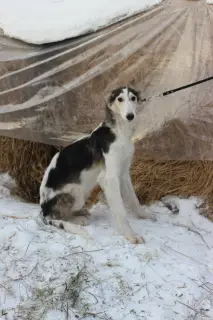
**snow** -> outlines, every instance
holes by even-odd
[[[213,4],[213,0],[206,0],[207,4]]]
[[[76,1],[64,0],[38,0],[34,1],[22,0],[0,0],[0,27],[8,37],[20,39],[26,42],[37,44],[47,43],[61,40],[77,36],[96,30],[113,22],[121,20],[125,16],[130,16],[160,2],[161,0],[100,0],[80,0]]]
[[[107,207],[104,203],[99,203],[92,208],[92,215],[91,222],[87,229],[92,237],[87,239],[44,225],[39,217],[39,205],[25,203],[11,196],[9,192],[8,182],[9,176],[0,174],[0,193],[4,189],[0,202],[0,223],[1,227],[0,240],[0,320],[33,319],[55,320],[60,319],[82,319],[141,320],[145,319],[154,320],[213,319],[213,224],[205,218],[199,215],[196,208],[200,200],[196,198],[184,199],[172,198],[172,202],[179,206],[179,215],[173,215],[160,201],[145,209],[156,213],[157,221],[131,219],[131,223],[135,231],[145,237],[146,243],[142,245],[133,245],[129,243],[122,237],[115,234]]]

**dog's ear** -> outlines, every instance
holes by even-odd
[[[143,98],[141,94],[141,91],[137,91],[139,90],[135,91],[137,92],[137,98],[139,103],[141,103],[143,100]]]
[[[104,98],[105,102],[105,105],[108,107],[110,107],[110,104],[112,91],[110,91],[108,90],[105,95],[105,100]]]
[[[106,95],[105,101],[108,107],[110,108],[111,104],[112,105],[116,98],[121,92],[122,88],[117,88],[111,91],[108,91]]]
[[[140,103],[143,99],[141,97],[141,91],[139,90],[137,90],[137,88],[130,87],[131,90],[133,94],[137,97],[137,101]]]
[[[134,93],[136,96],[139,103],[141,99],[141,92],[138,90],[134,89]]]

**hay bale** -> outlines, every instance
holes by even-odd
[[[209,198],[213,197],[213,162],[209,161],[155,161],[153,160],[141,161],[141,158],[136,156],[134,159],[132,167],[132,178],[138,198],[141,202],[149,203],[154,200],[158,200],[167,195],[172,195],[185,197],[198,196],[205,198]]]
[[[56,153],[58,149],[54,147],[39,143],[27,141],[20,140],[4,137],[0,137],[0,172],[7,172],[15,179],[17,186],[16,193],[24,199],[33,202],[37,202],[39,198],[39,189],[41,181],[44,171],[52,157]]]
[[[203,198],[204,201],[200,208],[200,213],[213,221],[213,161],[203,161],[199,160],[195,161],[169,161],[141,160],[141,157],[136,155],[133,161],[131,172],[133,183],[138,198],[141,203],[149,204],[154,201],[159,200],[163,197],[169,195],[187,198],[191,196],[197,196]]]

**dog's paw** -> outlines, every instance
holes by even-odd
[[[70,221],[73,223],[81,226],[88,226],[89,224],[89,216],[79,216],[74,218]]]
[[[133,244],[144,244],[145,242],[144,238],[142,236],[138,236],[135,234],[131,234],[133,235],[126,235],[125,238],[130,242]]]
[[[155,222],[156,220],[157,222],[157,218],[155,214],[151,213],[142,213],[140,216],[141,219],[148,219]]]
[[[170,196],[166,196],[162,198],[161,201],[166,208],[168,208],[168,211],[169,209],[171,213],[175,215],[179,214],[179,208],[176,200],[175,197]]]
[[[136,234],[135,233],[132,229],[128,223],[129,222],[125,222],[122,224],[122,228],[118,228],[117,231],[118,229],[119,234],[124,236],[126,240],[127,240],[133,244],[140,244],[145,243],[145,241],[143,237]]]
[[[146,210],[143,205],[142,207],[141,205],[140,209],[139,214],[138,212],[139,218],[144,219],[148,219],[153,221],[157,221],[157,219],[156,214],[150,213],[152,212],[146,211]]]

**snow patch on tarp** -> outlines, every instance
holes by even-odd
[[[130,16],[162,1],[159,0],[122,0],[117,1],[111,0],[89,0],[91,1],[83,0],[74,1],[66,0],[62,1],[52,0],[39,0],[35,1],[21,0],[18,1],[14,0],[0,0],[0,28],[3,29],[5,35],[22,40],[29,43],[38,44],[53,42],[62,40],[78,36],[96,30],[113,22],[121,20],[125,16]]]

